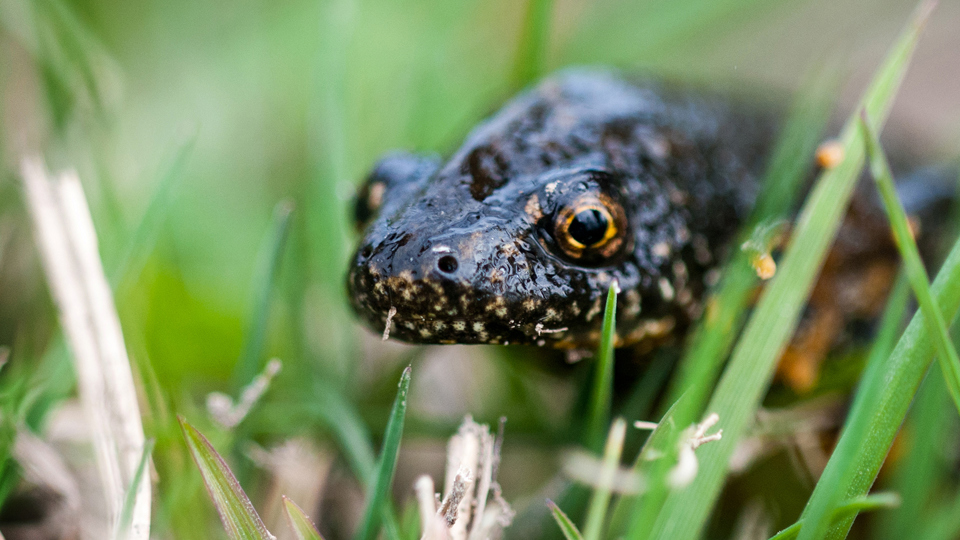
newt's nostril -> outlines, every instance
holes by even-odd
[[[449,255],[445,255],[438,260],[437,265],[438,268],[441,272],[449,274],[456,272],[458,268],[458,262],[456,258]]]

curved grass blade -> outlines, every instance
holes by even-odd
[[[120,539],[128,538],[128,533],[132,522],[133,512],[136,502],[139,489],[145,475],[145,471],[150,462],[155,443],[155,439],[149,439],[145,441],[142,455],[138,466],[125,495],[124,500],[116,530],[115,538]]]
[[[796,325],[828,248],[838,229],[865,158],[862,134],[855,114],[847,123],[839,139],[844,151],[845,160],[820,176],[797,221],[793,237],[783,257],[781,268],[764,292],[706,409],[719,415],[724,436],[717,444],[702,449],[699,457],[701,466],[693,483],[684,489],[671,492],[666,499],[650,534],[642,530],[639,536],[674,540],[692,539],[699,535],[716,501],[726,476],[730,457],[745,430],[751,422],[770,383],[777,361]],[[929,12],[929,4],[924,4],[917,12],[907,29],[896,43],[862,99],[862,105],[873,118],[885,119]]]
[[[125,280],[135,279],[142,269],[145,260],[156,243],[156,239],[170,209],[177,190],[184,176],[184,170],[196,143],[198,132],[194,131],[191,135],[177,150],[171,162],[165,169],[158,182],[147,208],[110,276],[110,283],[115,288]]]
[[[374,540],[379,529],[393,479],[403,431],[407,401],[407,395],[411,380],[411,369],[408,365],[402,373],[398,391],[386,429],[383,448],[380,455],[375,481],[369,486],[367,504],[361,524],[355,540]]]
[[[620,533],[622,528],[626,525],[626,538],[637,538],[656,516],[656,510],[666,496],[667,490],[667,476],[671,468],[675,466],[678,458],[678,441],[683,429],[679,428],[677,415],[680,410],[690,406],[686,403],[688,396],[684,394],[664,413],[638,454],[633,469],[646,480],[647,484],[646,490],[636,497],[625,496],[620,498],[611,517],[611,532]]]
[[[592,393],[591,393],[586,445],[595,451],[599,451],[603,444],[603,435],[609,422],[612,399],[615,334],[616,327],[615,323],[617,296],[620,292],[618,284],[614,281],[608,290],[603,319],[600,345],[597,353],[596,372]]]
[[[248,498],[225,462],[205,437],[185,420],[181,415],[177,417],[191,454],[201,473],[204,483],[217,510],[228,536],[234,540],[276,540],[268,531]]]
[[[290,499],[283,495],[284,509],[289,522],[296,535],[299,540],[324,540],[312,522],[298,505]]]
[[[948,389],[956,407],[960,412],[960,359],[950,337],[941,311],[932,298],[929,286],[929,277],[924,266],[915,240],[911,232],[906,213],[896,194],[891,170],[884,154],[877,133],[865,111],[860,121],[866,135],[866,144],[870,162],[871,173],[879,191],[893,231],[895,241],[903,258],[905,270],[921,309],[932,326],[932,330],[935,336],[938,353],[937,357]]]
[[[850,514],[856,514],[857,512],[893,508],[899,506],[901,502],[900,497],[894,493],[878,493],[857,498],[839,506],[831,514],[831,519],[836,520]],[[798,536],[801,531],[803,523],[797,522],[781,531],[777,534],[770,538],[770,540],[792,540]]]
[[[291,200],[283,200],[275,205],[270,231],[254,282],[256,289],[252,316],[246,334],[242,353],[234,373],[234,389],[238,391],[251,382],[261,369],[260,355],[263,347],[270,308],[271,295],[283,255],[288,235],[290,220],[294,208]]]
[[[584,540],[582,535],[576,526],[562,510],[551,500],[547,500],[547,504],[555,520],[563,533],[566,540]]]

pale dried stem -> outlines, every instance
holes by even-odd
[[[479,455],[482,466],[482,470],[479,476],[479,483],[477,488],[476,503],[476,507],[473,518],[474,522],[469,535],[469,540],[481,540],[481,526],[482,519],[485,515],[487,500],[493,480],[494,456],[494,440],[486,426],[482,426],[485,428],[480,431],[480,444]]]
[[[448,538],[447,529],[447,525],[443,518],[439,513],[436,502],[436,494],[433,480],[427,475],[420,476],[415,484],[415,493],[417,498],[423,533],[422,540],[445,540]]]
[[[471,510],[474,500],[475,483],[478,476],[482,427],[468,418],[461,426],[458,434],[451,438],[448,454],[447,475],[447,494],[451,493],[451,488],[455,488],[455,483],[450,479],[462,479],[464,493],[457,506],[456,513],[459,518],[450,526],[450,536],[455,540],[466,540],[472,514]],[[457,470],[456,474],[450,475],[452,470]]]
[[[23,160],[21,169],[29,209],[34,225],[36,239],[48,282],[60,315],[60,319],[72,351],[79,384],[79,392],[92,433],[99,472],[102,480],[108,512],[114,527],[118,523],[126,490],[135,476],[144,445],[144,436],[133,378],[115,305],[99,256],[95,230],[79,179],[75,173],[64,173],[57,179],[51,179],[39,157]],[[138,487],[128,538],[145,539],[149,537],[151,494],[150,482],[144,480]]]

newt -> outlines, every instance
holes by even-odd
[[[359,190],[355,206],[356,227],[363,235],[349,268],[346,287],[353,309],[373,330],[412,343],[521,344],[578,350],[594,348],[598,343],[606,292],[615,281],[621,291],[616,314],[616,345],[648,348],[679,337],[703,311],[704,298],[757,196],[760,180],[780,126],[781,112],[721,96],[650,81],[630,81],[611,71],[578,69],[561,72],[509,101],[500,111],[474,129],[449,159],[397,151],[382,158]],[[858,193],[827,261],[794,345],[821,352],[837,339],[844,324],[876,314],[895,275],[897,257],[881,207],[874,196]]]

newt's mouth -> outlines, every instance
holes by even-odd
[[[369,327],[387,337],[414,343],[448,344],[453,343],[476,344],[537,344],[556,343],[568,337],[568,327],[561,318],[561,311],[548,306],[547,301],[535,298],[513,299],[471,287],[469,281],[431,276],[419,277],[414,271],[406,270],[394,275],[387,275],[374,264],[369,264],[362,253],[357,253],[348,278],[348,291],[353,308]]]
[[[415,343],[502,343],[530,341],[523,321],[509,318],[506,303],[502,296],[486,302],[470,289],[459,290],[452,284],[437,281],[412,279],[409,274],[379,278],[371,275],[368,269],[354,269],[349,278],[350,295],[354,309],[372,329],[383,332],[384,336]]]

